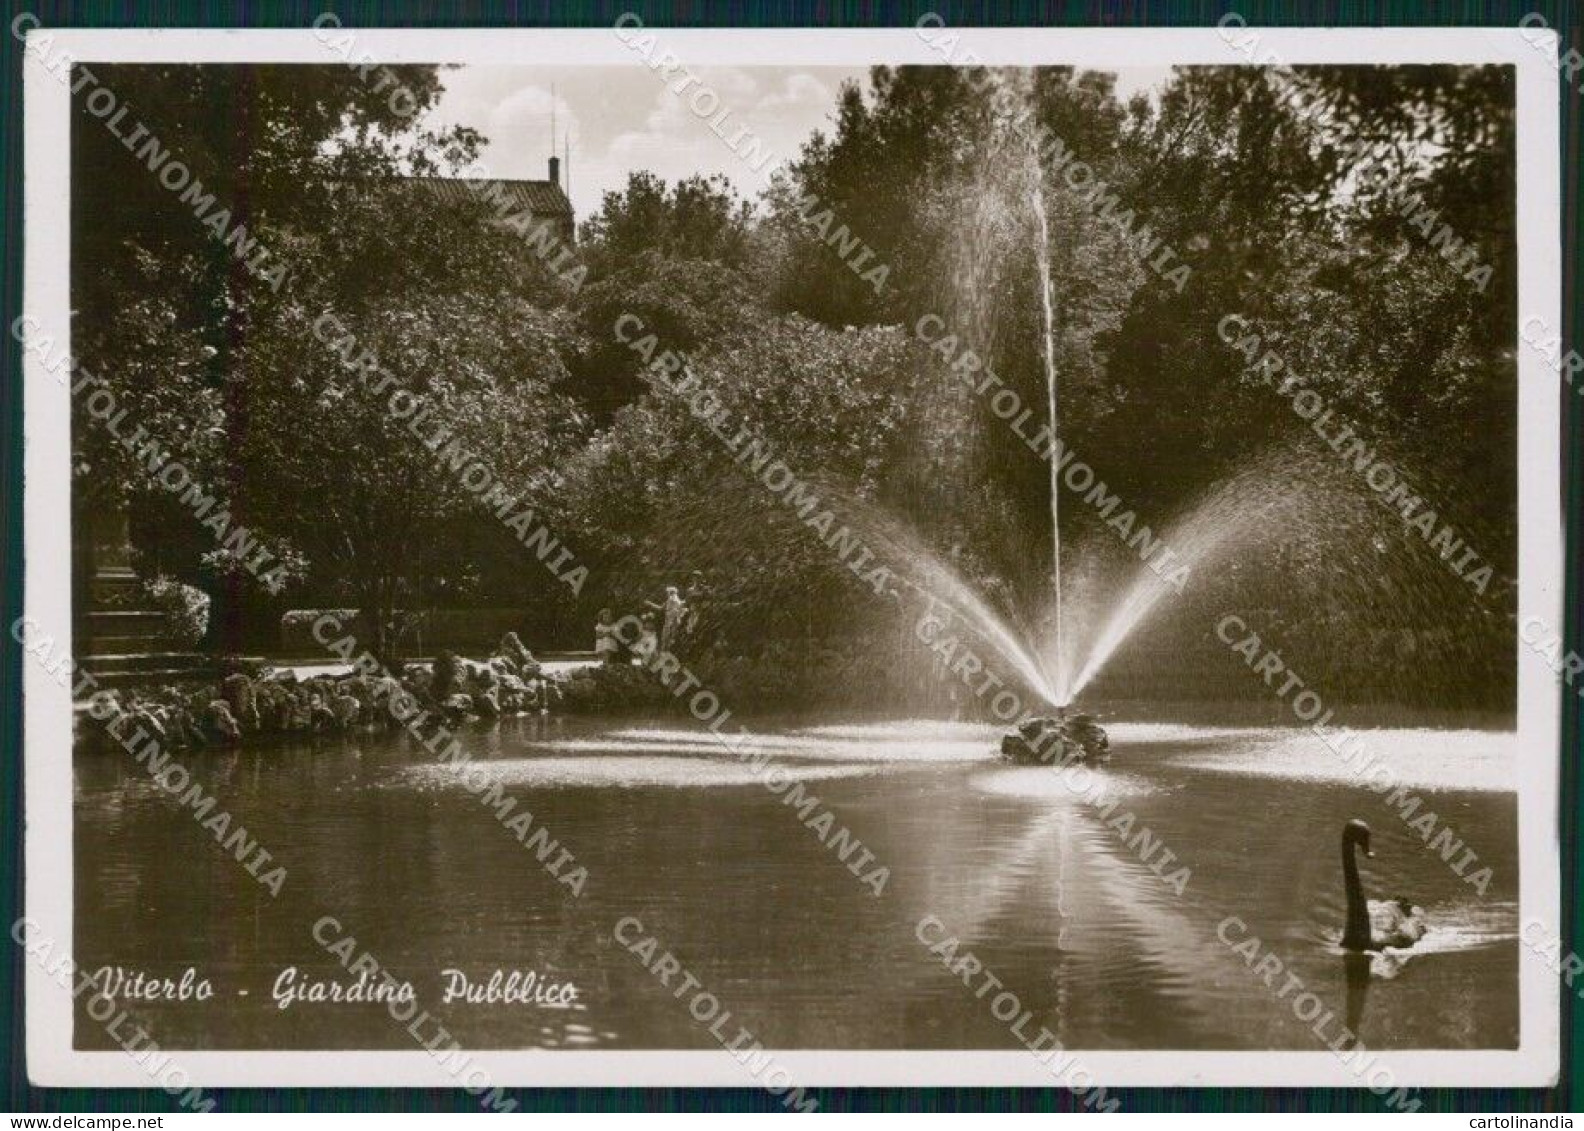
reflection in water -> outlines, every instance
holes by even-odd
[[[1364,1021],[1363,1014],[1371,976],[1371,955],[1357,952],[1347,952],[1343,957],[1347,987],[1346,996],[1346,1027],[1349,1032],[1356,1035],[1362,1033]]]
[[[610,938],[613,923],[636,914],[770,1047],[1009,1048],[1017,1041],[915,936],[920,919],[934,914],[1070,1049],[1316,1048],[1315,1038],[1215,934],[1222,919],[1235,914],[1371,1048],[1514,1047],[1517,1029],[1515,796],[1506,787],[1512,745],[1508,734],[1399,729],[1369,732],[1371,749],[1411,770],[1417,786],[1494,872],[1483,900],[1320,746],[1291,731],[1108,723],[1116,758],[1101,774],[1120,807],[1107,816],[1042,770],[995,763],[991,728],[929,721],[763,726],[746,743],[817,796],[892,873],[877,899],[743,760],[675,720],[603,726],[561,719],[518,719],[469,732],[480,769],[589,870],[587,889],[573,897],[424,747],[402,736],[372,735],[185,758],[191,771],[290,872],[284,892],[274,900],[137,766],[109,754],[77,754],[76,899],[80,959],[170,974],[192,964],[216,984],[212,1002],[131,1006],[167,1048],[402,1048],[409,1039],[378,1006],[274,1006],[269,988],[284,966],[318,978],[344,974],[308,933],[326,913],[417,990],[419,1000],[468,1048],[705,1048],[713,1039]],[[1409,960],[1344,955],[1338,947],[1344,900],[1332,850],[1340,823],[1355,815],[1372,822],[1376,859],[1360,862],[1373,889],[1412,891],[1431,917],[1431,932]],[[440,1002],[441,970],[535,970],[579,985],[579,1010]],[[1124,808],[1193,870],[1181,898],[1151,869],[1115,821]],[[78,1040],[104,1043],[103,1029],[83,1023]]]

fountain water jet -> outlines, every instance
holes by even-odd
[[[1032,651],[980,595],[976,588],[951,568],[904,524],[887,512],[845,492],[833,484],[822,482],[820,487],[828,498],[839,502],[842,512],[857,528],[863,529],[866,540],[878,554],[906,568],[898,569],[897,581],[918,593],[932,608],[941,607],[999,655],[1032,690],[1053,705],[1061,705],[1060,692]]]
[[[1165,531],[1162,542],[1171,549],[1178,564],[1187,566],[1190,573],[1203,570],[1258,532],[1269,529],[1271,521],[1290,506],[1297,497],[1291,488],[1275,490],[1268,459],[1261,459],[1210,490]],[[1102,624],[1072,686],[1073,696],[1087,686],[1138,626],[1155,610],[1166,593],[1177,591],[1146,563],[1140,565],[1109,618]]]
[[[1299,546],[1324,565],[1324,588],[1319,595],[1342,623],[1369,625],[1401,623],[1405,612],[1424,620],[1461,584],[1440,558],[1402,539],[1401,515],[1383,505],[1370,486],[1339,463],[1331,451],[1300,435],[1251,457],[1189,504],[1163,533],[1161,544],[1170,548],[1175,565],[1187,565],[1191,577],[1229,581],[1235,564],[1257,565],[1264,572],[1277,567],[1285,546]],[[1070,689],[1075,696],[1088,687],[1136,630],[1159,612],[1166,594],[1179,592],[1146,562],[1136,565],[1134,574],[1114,599],[1097,598],[1095,609],[1110,609],[1098,626]],[[1219,605],[1208,624],[1227,610]]]
[[[1029,149],[1033,205],[1039,236],[1035,246],[1043,314],[1043,356],[1048,399],[1049,428],[1053,443],[1058,435],[1058,391],[1054,336],[1055,320],[1051,275],[1049,224],[1044,201],[1043,174],[1032,137]],[[1063,637],[1063,596],[1061,560],[1059,467],[1056,460],[1048,459],[1052,552],[1053,606],[1054,701],[1057,706],[1067,706],[1073,695]]]

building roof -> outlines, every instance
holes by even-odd
[[[433,193],[444,203],[461,203],[469,200],[498,199],[498,194],[504,194],[520,208],[538,216],[573,216],[573,206],[558,182],[547,180],[510,180],[506,179],[418,177],[405,179],[410,183]]]

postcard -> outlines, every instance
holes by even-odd
[[[824,1085],[1060,1086],[1097,1111],[1135,1085],[1323,1085],[1366,1089],[1407,1111],[1425,1086],[1543,1086],[1559,1071],[1559,986],[1584,969],[1560,936],[1559,711],[1584,663],[1562,645],[1561,409],[1584,363],[1561,339],[1557,37],[1542,25],[1454,30],[1176,29],[958,29],[936,15],[883,31],[668,29],[633,16],[582,30],[368,30],[329,15],[293,31],[85,31],[15,21],[26,48],[26,297],[11,330],[25,356],[26,612],[8,629],[25,654],[27,912],[9,930],[26,957],[26,1060],[35,1084],[162,1088],[201,1109],[216,1086],[460,1086],[498,1110],[519,1086],[753,1085],[804,1111]]]

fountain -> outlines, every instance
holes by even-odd
[[[1177,511],[1177,517],[1163,528],[1161,541],[1188,577],[1233,577],[1242,562],[1279,560],[1284,539],[1324,548],[1328,559],[1353,565],[1325,585],[1351,589],[1349,607],[1367,610],[1380,599],[1358,580],[1375,577],[1383,566],[1413,594],[1443,590],[1445,578],[1434,575],[1434,566],[1387,548],[1401,541],[1388,514],[1324,452],[1299,437],[1248,456]],[[1081,750],[1085,758],[1104,756],[1104,743],[1086,740],[1094,720],[1070,714],[1075,699],[1087,690],[1128,640],[1162,610],[1165,595],[1181,596],[1182,588],[1140,560],[1119,574],[1119,546],[1089,547],[1110,553],[1110,563],[1099,572],[1125,580],[1072,590],[1063,551],[1060,464],[1047,456],[1051,560],[1051,581],[1045,619],[1015,618],[1041,625],[1037,633],[1015,632],[984,608],[976,621],[993,623],[997,638],[1014,642],[1038,635],[1043,647],[1024,646],[1018,653],[1038,656],[1043,681],[1030,681],[1052,707],[1051,717],[1026,721],[1002,740],[1003,757],[1026,762],[1046,743]],[[1037,280],[1039,350],[1050,434],[1063,435],[1058,367],[1059,330],[1052,272],[1057,255],[1050,209],[1064,207],[1059,195],[1048,200],[1044,172],[1032,135],[1022,136],[1024,178],[999,179],[1011,138],[994,147],[979,187],[988,219],[966,233],[973,251],[983,255],[991,238],[1010,251],[1018,236],[1006,226],[1005,213],[1024,210],[1023,232],[1031,234]],[[982,318],[973,331],[990,341],[997,331]],[[982,277],[968,280],[981,291],[993,291]]]
[[[1023,722],[1002,738],[1000,752],[1001,759],[1018,765],[1053,765],[1060,768],[1076,763],[1101,763],[1109,760],[1109,738],[1091,714],[1069,711],[1063,707],[1058,707],[1054,716],[1035,717]]]
[[[1071,706],[1174,586],[1144,563],[1135,561],[1122,586],[1098,586],[1094,592],[1069,593],[1063,550],[1060,464],[1048,456],[1046,476],[1050,525],[1050,582],[1041,618],[996,608],[888,515],[871,510],[863,517],[866,533],[883,532],[877,545],[908,564],[913,589],[947,608],[1043,700],[1048,714],[1024,720],[1002,740],[1001,755],[1012,762],[1052,761],[1050,750],[1075,750],[1087,761],[1108,755],[1105,736],[1092,717],[1074,714]],[[966,339],[987,345],[1004,333],[1002,299],[1008,284],[995,265],[1016,262],[1015,248],[1032,238],[1038,312],[1038,349],[1050,436],[1062,436],[1057,309],[1053,277],[1057,255],[1050,212],[1065,207],[1058,197],[1049,198],[1035,136],[1002,127],[987,142],[983,164],[964,191],[946,197],[965,215],[947,300]],[[1165,529],[1163,540],[1190,572],[1207,570],[1267,528],[1278,514],[1286,524],[1305,523],[1310,516],[1298,513],[1300,496],[1282,470],[1296,456],[1284,448],[1254,460],[1206,492]],[[965,407],[958,402],[944,429],[960,429]],[[1118,563],[1112,562],[1104,572],[1115,575]]]
[[[1062,565],[1060,523],[1060,467],[1055,459],[1048,459],[1052,558],[1051,669],[1047,693],[1055,709],[1054,715],[1035,717],[1022,722],[1000,741],[1000,758],[1019,765],[1091,763],[1109,760],[1109,739],[1092,715],[1067,711],[1076,691],[1071,682],[1064,637]],[[1037,231],[1035,250],[1042,319],[1041,353],[1047,396],[1048,428],[1053,439],[1059,437],[1059,394],[1055,347],[1055,308],[1052,281],[1050,230],[1044,195],[1043,172],[1034,135],[1030,133],[1027,146],[1031,204]]]

